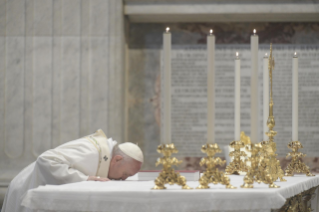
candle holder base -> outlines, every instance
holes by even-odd
[[[201,167],[202,166],[206,165],[206,170],[203,174],[201,178],[199,180],[200,185],[196,188],[199,189],[206,189],[210,188],[208,184],[213,183],[213,184],[217,184],[219,183],[226,186],[227,189],[233,189],[237,188],[235,187],[230,184],[230,180],[228,176],[227,176],[216,168],[217,165],[221,165],[225,164],[226,160],[222,160],[218,157],[216,158],[213,156],[217,153],[221,152],[221,150],[218,145],[219,144],[207,144],[202,146],[201,150],[202,152],[207,154],[207,157],[203,158],[202,159],[200,163]]]
[[[304,164],[301,160],[301,158],[306,156],[307,155],[300,152],[298,152],[298,150],[303,148],[301,142],[297,141],[296,141],[289,142],[288,147],[288,148],[292,149],[292,152],[288,153],[286,157],[287,159],[290,155],[292,157],[292,161],[290,162],[285,170],[285,176],[294,176],[295,171],[296,172],[299,173],[305,173],[307,177],[308,176],[316,176],[310,172],[309,167]]]
[[[178,165],[183,161],[179,160],[178,161],[175,157],[171,157],[172,152],[173,153],[177,153],[178,151],[173,143],[169,144],[162,144],[157,147],[157,152],[163,154],[163,157],[159,159],[156,163],[156,167],[160,164],[164,165],[163,166],[163,169],[155,180],[155,186],[151,189],[157,190],[161,190],[166,189],[165,184],[169,184],[171,185],[176,184],[182,186],[182,189],[192,189],[186,183],[186,177],[182,176],[172,168],[172,166],[177,165]]]
[[[271,176],[273,180],[275,182],[278,178],[283,182],[287,180],[282,177],[284,177],[284,173],[281,167],[280,162],[276,157],[277,156],[276,151],[276,144],[274,141],[274,137],[277,133],[278,132],[272,130],[274,123],[274,119],[272,115],[268,120],[268,124],[269,130],[266,134],[269,138],[269,141],[263,141],[261,142],[262,148],[261,154],[263,158],[267,161],[266,169]],[[269,121],[269,120],[273,120],[273,121]]]
[[[250,157],[246,160],[251,162],[251,166],[248,169],[248,171],[244,178],[244,184],[240,187],[249,189],[254,187],[253,183],[255,182],[260,183],[262,182],[269,185],[269,188],[279,188],[279,186],[275,185],[274,182],[277,179],[278,171],[276,171],[278,168],[277,164],[275,165],[275,169],[273,168],[272,159],[271,159],[268,151],[273,152],[269,148],[268,143],[260,142],[262,143],[254,144],[249,144],[246,146],[246,150],[251,153],[251,157]],[[248,136],[246,136],[243,132],[243,140],[246,140],[247,144],[250,140]]]
[[[226,168],[225,172],[227,175],[236,174],[234,175],[239,175],[239,172],[247,172],[248,170],[248,166],[246,165],[246,161],[244,161],[240,158],[243,157],[247,157],[247,154],[243,151],[241,151],[241,148],[245,147],[248,141],[246,140],[242,140],[245,135],[244,132],[241,132],[241,140],[239,141],[232,141],[229,146],[232,148],[234,148],[234,151],[230,152],[229,155],[230,157],[234,157],[232,161],[230,163]],[[250,144],[250,139],[249,142]]]

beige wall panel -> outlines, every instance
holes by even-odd
[[[34,0],[34,35],[37,36],[52,36],[52,32],[53,10],[53,1],[51,0]]]
[[[25,49],[26,47],[25,53],[26,51],[25,58],[25,65],[24,86],[24,102],[25,106],[24,111],[24,138],[25,152],[25,156],[30,157],[31,157],[32,160],[32,144],[33,136],[32,138],[33,126],[33,91],[34,93],[33,86],[33,79],[34,63],[33,65],[34,57],[34,38],[32,37],[26,37],[25,42],[26,42]]]
[[[63,71],[62,64],[63,66],[63,55],[62,42],[63,38],[59,37],[53,37],[52,68],[52,123],[52,146],[54,147],[58,146],[62,143],[61,138],[61,96],[62,92],[61,79],[61,75]]]
[[[61,138],[61,95],[62,91],[61,84],[62,62],[63,53],[62,46],[62,29],[63,23],[62,19],[63,9],[63,0],[53,0],[53,36],[52,67],[52,147],[57,147],[62,143]]]
[[[66,0],[68,1],[63,1],[62,18],[62,35],[65,36],[79,36],[80,34],[80,25],[81,17],[80,19],[81,11],[81,1],[79,0]]]
[[[62,27],[63,21],[62,23],[63,4],[62,0],[54,0],[53,3],[53,36],[61,36],[62,34]]]
[[[109,53],[109,44],[107,38],[91,38],[90,47],[90,65],[89,88],[89,111],[90,123],[89,121],[90,133],[100,128],[106,133],[107,129],[107,120],[108,116],[107,112],[108,92],[108,73],[109,59],[108,61]]]
[[[90,24],[89,22],[90,30],[90,35],[93,36],[105,36],[109,35],[109,17],[110,19],[109,11],[109,7],[110,1],[100,0],[93,0],[91,1],[90,2]]]
[[[5,57],[6,48],[5,43],[5,37],[0,37],[0,161],[4,161],[3,160],[5,156],[4,152],[5,138],[5,113],[5,72],[6,68]]]
[[[9,36],[24,36],[25,34],[25,0],[7,0],[6,4],[6,35]],[[5,16],[1,15],[1,18],[4,18]]]
[[[62,43],[62,61],[61,84],[61,128],[61,142],[63,143],[72,140],[79,138],[80,119],[79,121],[80,109],[80,88],[79,84],[80,80],[80,38],[76,37],[64,37]]]
[[[25,6],[26,10],[25,19],[27,20],[25,21],[26,27],[26,36],[33,36],[34,34],[34,8],[35,10],[34,0],[26,0]]]
[[[124,35],[120,32],[124,32],[124,23],[123,16],[116,11],[121,11],[123,6],[121,1],[111,0],[109,2],[109,50],[112,54],[109,54],[109,87],[113,89],[109,91],[108,114],[108,130],[111,136],[118,141],[123,142],[124,140],[123,134],[124,134],[124,82],[124,68],[123,61],[125,57],[124,54]]]
[[[81,41],[81,52],[80,69],[81,73],[80,74],[80,136],[82,136],[86,135],[90,133],[89,122],[89,73],[90,75],[89,66],[89,59],[90,59],[89,55],[90,39],[82,36]]]
[[[5,84],[5,151],[6,155],[12,158],[16,158],[22,155],[24,147],[23,141],[24,137],[24,70],[25,56],[24,52],[25,48],[25,41],[24,37],[6,37],[6,71],[5,75],[6,79]]]
[[[51,144],[52,140],[51,136],[52,116],[52,38],[46,37],[34,37],[34,60],[33,83],[33,148],[33,152],[36,156],[39,155],[46,150],[51,148]]]
[[[6,0],[0,0],[0,36],[5,36],[6,34]]]
[[[90,34],[90,10],[91,12],[90,5],[90,1],[84,0],[82,0],[81,3],[81,36],[84,37],[89,36]]]

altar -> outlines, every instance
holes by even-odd
[[[65,211],[132,211],[136,212],[185,211],[195,212],[210,211],[246,211],[263,212],[278,211],[284,206],[287,210],[289,206],[295,207],[298,202],[296,199],[292,201],[291,197],[297,195],[296,198],[305,198],[300,195],[308,196],[310,205],[314,211],[318,211],[318,195],[314,195],[310,196],[311,190],[314,191],[319,185],[319,176],[307,177],[304,175],[297,175],[294,177],[286,177],[287,182],[275,182],[281,187],[277,189],[269,189],[268,185],[255,183],[253,189],[244,189],[239,186],[243,184],[243,176],[231,175],[231,183],[238,189],[227,189],[222,185],[211,185],[211,189],[203,189],[182,190],[176,185],[170,186],[165,190],[150,190],[154,185],[154,181],[120,181],[98,182],[83,182],[56,186],[52,185],[41,186],[35,189],[29,190],[24,198],[22,203],[25,207],[32,208],[34,212]],[[193,188],[198,187],[198,182],[194,181],[189,181],[188,185]]]

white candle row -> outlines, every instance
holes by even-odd
[[[164,72],[164,80],[165,85],[162,95],[164,102],[164,116],[162,122],[162,131],[161,143],[166,144],[171,143],[171,35],[168,27],[163,35]],[[215,101],[214,96],[215,90],[214,86],[215,72],[215,37],[213,34],[213,30],[212,29],[207,37],[207,115],[207,143],[212,144],[215,140],[214,135],[215,131],[214,129],[215,109],[214,105]],[[258,36],[255,29],[254,33],[251,37],[251,65],[252,69],[251,76],[251,139],[252,143],[258,142],[258,80]],[[235,105],[234,109],[235,113],[234,117],[235,121],[234,126],[234,139],[238,141],[240,138],[240,60],[238,52],[236,52],[235,67]],[[298,58],[295,52],[293,59],[293,108],[292,117],[293,121],[292,138],[294,141],[298,141]],[[267,52],[263,60],[263,119],[263,129],[264,133],[263,140],[267,140],[268,138],[265,133],[268,131],[267,122],[269,114],[269,82],[268,61]]]
[[[298,59],[296,51],[293,56],[292,65],[292,123],[292,141],[298,141]],[[267,121],[269,116],[269,78],[268,63],[269,59],[266,53],[263,59],[263,140],[266,141],[268,140],[268,136],[266,134],[268,131]],[[235,119],[235,136],[235,140],[240,140],[240,91],[240,60],[238,57],[238,52],[236,52],[235,67]],[[253,89],[253,85],[251,85],[251,89]],[[255,107],[252,103],[252,108]],[[255,135],[252,132],[251,135]],[[257,113],[256,117],[259,115]],[[253,111],[250,112],[253,113]],[[252,121],[253,122],[256,120]]]

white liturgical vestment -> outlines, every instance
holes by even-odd
[[[54,149],[49,150],[40,155],[35,162],[34,162],[21,171],[11,182],[8,188],[1,212],[26,212],[31,210],[21,206],[21,201],[28,190],[45,184],[57,185],[78,182],[87,180],[89,176],[93,176],[108,177],[109,165],[112,155],[112,151],[117,142],[107,138],[102,130],[98,130],[94,134],[72,141],[66,143]]]

